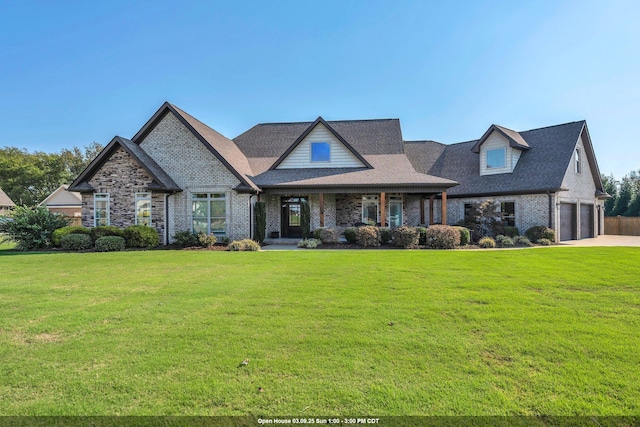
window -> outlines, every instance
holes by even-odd
[[[315,142],[311,144],[311,162],[330,162],[330,144],[327,142]]]
[[[581,160],[581,152],[579,148],[576,148],[575,153],[575,172],[579,174],[580,174],[582,169]]]
[[[388,217],[389,227],[398,227],[402,226],[403,222],[403,200],[401,196],[389,196],[389,213]]]
[[[368,225],[376,225],[378,222],[378,196],[362,196],[362,222]]]
[[[135,198],[135,224],[140,225],[151,226],[151,193],[147,192],[141,193],[136,193]]]
[[[502,224],[505,226],[515,226],[515,202],[501,202],[500,206],[501,210],[502,220]]]
[[[507,149],[503,148],[488,150],[486,154],[487,158],[487,168],[504,168],[506,165],[506,150]]]
[[[193,231],[197,233],[201,232],[207,234],[226,235],[226,199],[225,194],[194,193],[192,196],[192,225]]]
[[[94,226],[106,226],[110,225],[110,198],[108,193],[95,193],[94,196]]]

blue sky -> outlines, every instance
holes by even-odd
[[[321,114],[327,120],[400,117],[405,139],[431,139],[449,144],[479,138],[493,122],[519,131],[586,118],[602,172],[619,177],[640,167],[640,151],[637,136],[640,125],[640,1],[460,1],[303,1],[85,2],[0,0],[0,145],[52,152],[97,141],[106,145],[115,134],[131,138],[166,99],[230,138],[261,122],[311,121]]]

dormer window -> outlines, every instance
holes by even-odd
[[[311,162],[330,162],[331,158],[331,151],[329,142],[311,142]]]
[[[490,169],[502,168],[506,167],[506,148],[499,148],[497,149],[491,149],[486,152],[487,162],[487,168]]]
[[[581,152],[579,148],[576,148],[575,153],[575,172],[579,174],[580,174],[582,169],[581,160]]]

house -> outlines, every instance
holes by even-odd
[[[4,191],[0,187],[0,216],[3,216],[8,214],[10,210],[14,208],[16,206],[15,204]]]
[[[60,213],[72,221],[72,225],[81,225],[82,201],[82,197],[80,193],[76,192],[68,191],[68,185],[61,185],[42,201],[38,206],[46,207],[51,212]]]
[[[493,124],[479,140],[449,145],[428,141],[403,141],[399,119],[326,121],[321,117],[312,122],[259,124],[230,140],[172,104],[165,103],[131,139],[116,136],[77,178],[68,189],[82,194],[82,221],[85,226],[146,224],[156,228],[163,242],[170,242],[172,234],[184,230],[195,230],[235,239],[251,237],[253,228],[253,204],[258,201],[265,201],[267,209],[267,234],[296,238],[300,236],[300,215],[302,202],[309,202],[312,227],[345,227],[359,224],[410,225],[457,222],[463,218],[465,204],[492,198],[500,202],[505,222],[516,225],[523,231],[534,225],[548,225],[555,229],[562,240],[594,236],[601,233],[604,192],[586,123],[582,121],[524,132],[516,132]]]

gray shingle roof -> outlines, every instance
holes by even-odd
[[[513,173],[479,176],[479,154],[471,152],[478,140],[449,145],[444,145],[431,142],[405,142],[405,151],[417,171],[456,180],[460,185],[447,191],[450,196],[499,194],[504,193],[526,193],[552,191],[560,189],[566,171],[572,158],[574,148],[585,125],[584,120],[548,127],[518,133],[531,149],[523,151]]]
[[[338,133],[362,156],[390,154],[404,154],[403,143],[399,119],[377,119],[375,120],[328,121],[326,122]],[[297,123],[269,123],[257,125],[232,140],[248,158],[279,158],[313,122],[299,122]]]
[[[0,206],[5,207],[12,207],[16,206],[15,204],[5,192],[0,187]]]
[[[429,187],[439,187],[446,188],[456,185],[455,181],[416,172],[407,158],[404,154],[392,154],[388,155],[371,155],[363,156],[374,168],[320,168],[298,169],[280,169],[268,170],[252,178],[260,187],[299,186],[321,186],[325,187],[338,186],[346,187],[353,186],[367,186],[371,185],[384,186]]]

